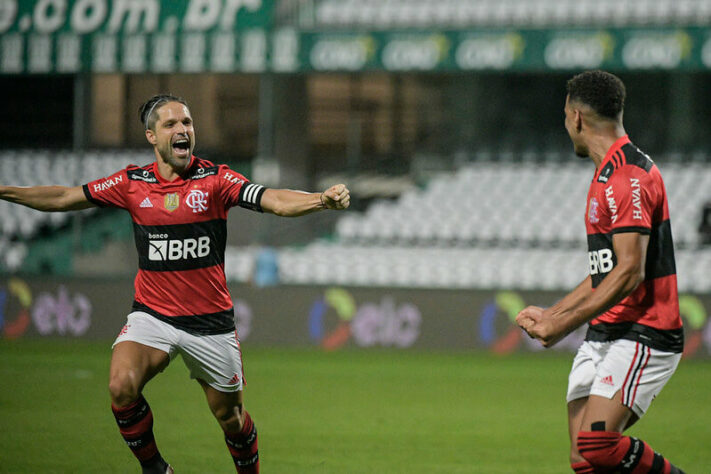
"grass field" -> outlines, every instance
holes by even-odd
[[[478,353],[449,354],[385,351],[324,353],[316,350],[243,347],[248,387],[245,392],[246,405],[258,427],[262,473],[568,473],[564,392],[571,356],[552,353],[501,358]],[[109,408],[107,385],[110,343],[0,341],[0,473],[128,473],[140,470],[119,435]],[[145,395],[154,410],[157,445],[179,474],[235,472],[219,429],[208,410],[198,383],[190,381],[182,360],[178,359],[148,386]],[[692,474],[711,472],[711,364],[684,360],[678,371],[642,421],[631,430]]]

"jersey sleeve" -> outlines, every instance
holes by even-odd
[[[645,175],[639,174],[617,172],[611,178],[609,184],[605,189],[605,199],[611,220],[611,233],[636,232],[643,234],[650,234],[652,225],[652,217],[654,210],[654,191],[651,180],[647,179]]]
[[[92,181],[83,185],[83,190],[86,197],[89,201],[101,207],[109,207],[126,208],[127,196],[129,185],[129,181],[127,173],[128,168],[117,172],[112,175]]]
[[[226,208],[237,206],[257,212],[263,212],[261,206],[261,199],[266,188],[261,185],[249,182],[247,178],[240,174],[223,165],[218,174],[220,196]]]

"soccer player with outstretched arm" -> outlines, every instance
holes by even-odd
[[[588,71],[568,80],[565,107],[565,126],[578,156],[591,158],[596,169],[588,194],[585,219],[587,234],[590,275],[564,298],[550,308],[528,306],[517,315],[516,322],[532,337],[548,348],[582,324],[589,323],[585,340],[575,356],[570,374],[567,394],[571,468],[578,474],[607,472],[677,474],[683,472],[641,440],[622,434],[643,415],[675,371],[683,349],[683,332],[679,309],[674,254],[666,191],[658,168],[650,158],[630,142],[622,123],[626,89],[618,77],[602,71]]]
[[[251,182],[225,165],[217,165],[194,156],[195,132],[189,108],[183,99],[169,95],[157,95],[148,100],[140,110],[146,138],[153,148],[156,161],[141,167],[132,165],[111,175],[77,187],[48,186],[26,187],[0,186],[0,198],[43,211],[69,211],[97,206],[127,209],[132,218],[139,263],[135,284],[135,298],[127,321],[113,345],[109,387],[113,412],[121,434],[141,465],[143,473],[173,473],[172,467],[162,458],[153,435],[153,414],[142,393],[144,386],[179,354],[205,393],[208,405],[224,432],[225,441],[239,473],[258,473],[259,467],[256,427],[243,404],[243,376],[241,352],[234,321],[233,303],[227,288],[224,267],[227,213],[231,207],[238,206],[253,211],[293,217],[325,209],[343,210],[349,207],[350,191],[342,184],[337,184],[320,193],[310,193],[281,189],[271,189]]]

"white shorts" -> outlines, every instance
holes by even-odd
[[[641,419],[653,400],[660,392],[674,372],[681,358],[681,353],[665,352],[653,349],[639,342],[621,339],[609,342],[599,342],[585,341],[579,349],[574,359],[569,378],[567,397],[567,402],[592,395],[596,395],[611,399],[621,390],[622,403],[629,408]]]
[[[127,318],[127,322],[114,342],[112,347],[121,342],[132,341],[166,352],[172,360],[176,355],[180,354],[189,370],[192,379],[200,379],[220,392],[232,392],[242,390],[243,386],[243,371],[240,345],[236,332],[214,335],[194,335],[178,329],[144,312],[131,312]]]

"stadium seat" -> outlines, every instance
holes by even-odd
[[[397,29],[439,27],[499,27],[516,26],[520,27],[613,25],[622,26],[647,25],[682,25],[707,24],[711,13],[711,7],[707,1],[689,0],[482,0],[475,2],[468,0],[444,0],[437,2],[422,0],[391,0],[385,1],[363,0],[359,2],[351,0],[324,0],[316,3],[314,15],[316,23],[323,28],[342,28]],[[306,13],[303,17],[310,21],[311,15]],[[311,9],[310,1],[302,8]]]
[[[377,200],[364,212],[348,212],[340,215],[335,225],[335,241],[316,241],[300,249],[277,249],[277,261],[280,281],[289,284],[339,284],[344,285],[461,288],[567,289],[579,283],[588,271],[585,257],[584,214],[587,185],[591,177],[591,168],[585,164],[561,162],[556,151],[542,152],[527,150],[523,161],[509,154],[506,161],[495,161],[496,156],[485,152],[472,153],[473,161],[453,172],[436,174],[424,189],[404,191],[397,200]],[[707,153],[699,153],[692,156],[670,157],[659,162],[668,193],[677,258],[679,286],[682,291],[711,292],[711,279],[705,277],[711,267],[711,249],[700,247],[698,228],[702,206],[711,199],[711,167]],[[5,182],[23,185],[44,184],[77,185],[112,173],[130,163],[144,165],[153,159],[145,153],[115,151],[83,153],[9,150],[0,153],[0,171]],[[10,240],[28,241],[42,228],[57,228],[73,219],[73,213],[45,213],[0,201],[0,261],[20,267],[25,253]],[[226,249],[225,272],[230,281],[251,282],[259,246]]]
[[[553,161],[554,151],[537,155],[529,153],[531,161],[502,163],[476,160],[453,173],[436,175],[423,190],[407,190],[395,201],[376,201],[364,213],[345,213],[335,224],[335,242],[315,242],[298,251],[285,249],[279,251],[281,282],[299,284],[328,284],[448,288],[502,288],[562,290],[576,285],[587,275],[586,242],[584,231],[584,213],[587,187],[592,173],[588,165]],[[680,287],[684,291],[711,291],[711,281],[703,276],[711,264],[711,252],[697,247],[697,224],[702,203],[711,198],[711,165],[700,163],[665,163],[662,168],[669,191],[673,230],[677,248]],[[225,265],[230,277],[238,276]]]

